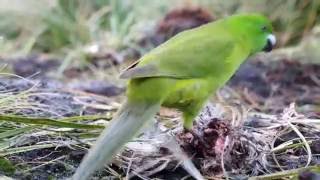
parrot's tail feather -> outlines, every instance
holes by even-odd
[[[160,104],[156,103],[155,104],[145,103],[132,103],[126,102],[121,108],[118,112],[116,116],[112,121],[110,125],[103,131],[95,144],[89,151],[80,165],[73,177],[74,180],[84,180],[88,179],[91,174],[96,170],[102,167],[106,163],[110,163],[112,156],[120,150],[123,146],[126,143],[134,137],[148,120],[151,120],[160,108]]]

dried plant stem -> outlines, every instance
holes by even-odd
[[[52,126],[69,128],[86,129],[102,129],[106,127],[104,126],[99,125],[95,125],[81,124],[68,122],[62,121],[46,118],[34,118],[18,116],[10,115],[0,115],[0,121],[6,121],[11,122],[28,124],[41,125],[47,125]],[[84,118],[79,118],[82,119]]]

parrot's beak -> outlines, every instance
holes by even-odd
[[[269,34],[267,37],[267,43],[265,47],[264,46],[263,51],[268,52],[270,52],[272,50],[276,43],[276,38],[273,34]]]

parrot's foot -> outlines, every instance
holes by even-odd
[[[188,128],[184,127],[182,133],[187,134],[189,133],[193,135],[197,135],[196,134],[192,128]]]
[[[179,135],[182,140],[183,138],[183,141],[190,143],[192,143],[194,141],[195,137],[195,135],[191,132],[188,130],[184,129],[182,133]]]
[[[184,138],[182,139],[188,140],[186,141],[190,143],[192,142],[196,139],[199,139],[199,135],[193,130],[191,129],[184,128],[182,132],[181,131],[181,136],[182,134]]]

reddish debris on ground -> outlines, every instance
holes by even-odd
[[[182,31],[194,28],[210,22],[216,20],[209,11],[203,8],[199,7],[185,7],[183,8],[173,9],[166,14],[162,20],[158,22],[157,26],[154,31],[139,41],[141,42],[137,43],[142,47],[146,49],[151,49],[158,45],[162,44],[164,42],[169,39],[173,36]],[[134,50],[133,57],[138,58],[141,56],[140,52]]]
[[[218,158],[222,154],[224,150],[224,146],[226,138],[230,133],[230,125],[227,124],[227,121],[223,121],[216,118],[214,118],[204,127],[199,127],[195,126],[194,130],[178,134],[178,136],[182,143],[182,147],[190,154],[195,155],[198,157],[214,157]]]
[[[157,37],[156,40],[159,44],[164,41],[168,39],[178,33],[182,31],[200,26],[214,20],[214,19],[210,12],[209,11],[199,7],[192,7],[194,8],[186,7],[188,8],[176,9],[175,9],[166,14],[166,15],[162,21],[160,21],[157,27],[156,32]]]
[[[212,119],[204,120],[208,123],[198,122],[191,131],[183,132],[177,135],[180,143],[185,152],[191,157],[192,157],[197,166],[201,167],[201,171],[205,174],[209,175],[220,175],[222,172],[221,162],[223,157],[225,156],[225,151],[226,137],[231,134],[231,126],[226,121],[216,118],[210,118]]]

